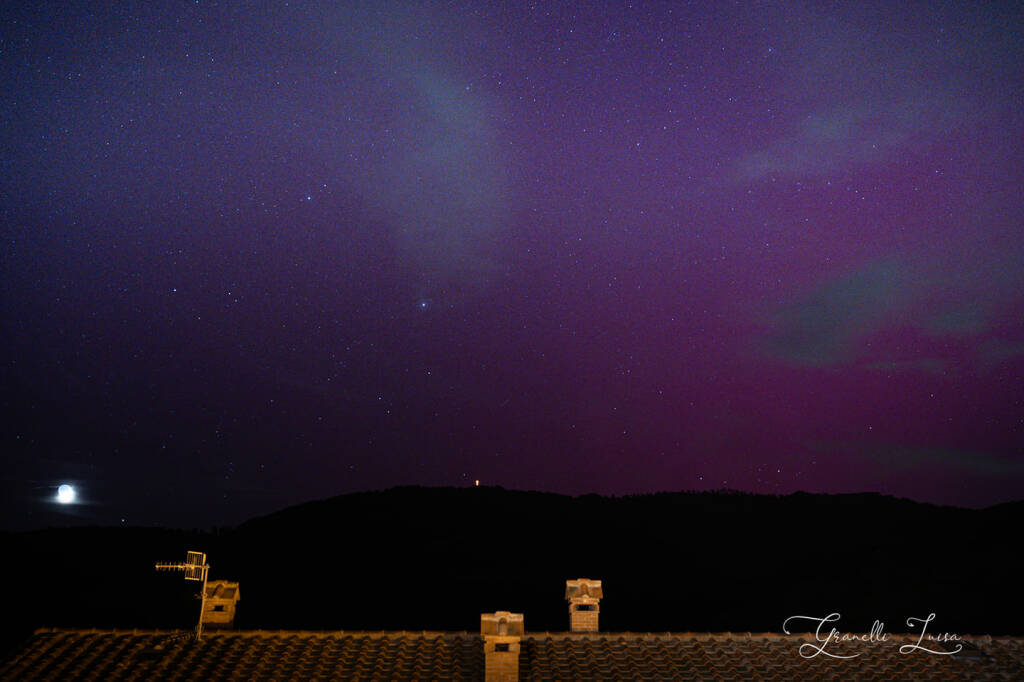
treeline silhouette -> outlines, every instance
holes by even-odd
[[[409,487],[341,496],[297,506],[227,529],[206,532],[135,528],[78,528],[1,534],[7,556],[3,569],[7,590],[4,640],[8,645],[38,626],[145,628],[192,627],[197,613],[196,584],[152,570],[156,560],[182,560],[188,548],[207,552],[212,578],[241,581],[236,627],[248,629],[477,630],[480,612],[507,610],[524,613],[527,631],[566,631],[565,579],[584,577],[604,580],[600,620],[602,631],[780,631],[787,616],[840,614],[839,630],[865,633],[878,618],[889,632],[907,632],[906,619],[936,613],[932,630],[965,634],[1022,634],[1019,538],[1024,502],[977,510],[935,506],[873,494],[764,496],[727,491],[650,494],[615,498],[512,491],[494,487],[452,488]]]

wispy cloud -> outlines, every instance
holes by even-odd
[[[984,370],[988,371],[1004,362],[1024,356],[1024,341],[1012,341],[996,338],[986,340],[980,345],[977,352],[979,362]]]
[[[379,185],[368,189],[376,194],[395,216],[397,245],[429,273],[433,271],[442,277],[453,274],[482,275],[496,266],[488,260],[486,248],[509,214],[507,181],[486,107],[474,94],[440,72],[421,67],[413,78],[406,111],[392,121],[403,144],[396,145],[386,165],[380,169]]]
[[[925,328],[936,335],[957,336],[971,336],[985,331],[988,327],[987,311],[980,305],[959,305],[940,310],[925,322]]]
[[[857,456],[877,463],[895,470],[908,470],[939,466],[956,468],[974,474],[992,476],[1024,473],[1024,460],[978,450],[942,447],[912,446],[890,443],[862,443],[843,441],[841,442],[821,442],[813,444],[812,448],[819,451],[830,451]]]
[[[798,130],[787,136],[777,139],[739,159],[735,171],[735,179],[741,182],[752,182],[767,178],[787,178],[801,176],[817,176],[832,173],[850,166],[884,160],[905,138],[906,132],[879,124],[864,111],[836,109],[827,111],[820,111],[804,119]]]
[[[1023,284],[1021,277],[1022,252],[1012,251],[999,255],[976,256],[973,262],[950,262],[946,259],[891,257],[870,261],[851,271],[835,273],[810,289],[793,293],[789,299],[768,309],[766,329],[759,343],[760,353],[796,366],[828,366],[855,360],[862,355],[860,340],[894,325],[917,331],[921,338],[934,340],[899,350],[876,348],[863,367],[873,370],[922,372],[947,375],[961,371],[984,372],[1001,363],[1024,355],[1024,341],[999,327],[998,321],[1018,305]],[[923,349],[924,355],[914,354],[914,348]]]
[[[730,181],[751,184],[766,179],[812,178],[898,160],[919,143],[937,140],[963,127],[996,120],[1015,99],[1017,64],[1013,45],[1021,41],[1017,23],[994,12],[964,10],[959,15],[965,26],[962,42],[948,34],[943,41],[909,37],[896,23],[890,24],[867,18],[852,5],[839,13],[845,18],[838,22],[835,8],[823,10],[818,3],[789,3],[785,12],[787,22],[795,15],[810,28],[804,41],[790,49],[799,50],[801,58],[790,63],[788,75],[792,82],[815,89],[814,108],[801,110],[788,122],[789,128],[736,156]],[[978,73],[999,74],[1003,77],[985,80],[968,77]],[[999,46],[994,49],[979,49],[980,45]],[[970,62],[972,69],[964,70],[964,62]]]
[[[963,106],[950,106],[958,100],[943,88],[925,88],[912,94],[902,93],[867,103],[837,105],[815,111],[798,122],[791,133],[775,139],[739,158],[734,171],[734,179],[741,182],[754,182],[768,178],[812,177],[847,171],[857,167],[888,162],[898,158],[906,144],[917,138],[940,135],[954,128],[963,114]]]
[[[937,358],[919,358],[910,360],[899,360],[872,362],[861,366],[865,369],[896,373],[915,372],[938,376],[949,374],[950,370],[949,364],[946,360]]]
[[[763,350],[770,355],[794,364],[810,366],[821,366],[844,360],[851,354],[853,343],[858,336],[878,326],[890,312],[897,308],[908,298],[900,269],[894,261],[873,262],[856,271],[833,278],[774,313],[773,329],[764,341]]]

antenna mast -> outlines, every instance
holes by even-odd
[[[205,553],[194,551],[187,551],[186,561],[182,563],[155,563],[155,571],[180,571],[184,573],[184,580],[201,581],[200,599],[201,603],[199,619],[195,632],[196,641],[200,640],[202,633],[203,617],[205,608],[206,590],[207,579],[210,566],[206,562],[206,557]]]

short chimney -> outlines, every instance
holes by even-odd
[[[597,632],[599,628],[599,603],[603,595],[601,580],[577,579],[566,581],[566,598],[569,602],[570,626],[570,632]]]
[[[481,614],[481,634],[484,639],[485,665],[485,682],[519,682],[519,664],[520,640],[524,633],[524,615],[500,611],[493,614]]]
[[[219,628],[228,629],[233,627],[237,603],[240,599],[239,583],[222,580],[208,581],[205,586],[206,591],[201,619],[205,627],[215,629]]]

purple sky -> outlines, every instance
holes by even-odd
[[[1018,3],[706,3],[545,5],[332,3],[115,3],[101,6],[29,2],[0,10],[0,164],[4,524],[20,528],[54,521],[195,524],[231,523],[306,499],[401,484],[488,484],[571,493],[733,488],[765,493],[874,491],[938,503],[979,506],[1024,497],[1024,192],[1023,11]],[[53,518],[52,495],[62,482],[77,483],[82,501]]]

